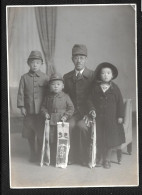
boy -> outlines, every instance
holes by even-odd
[[[21,113],[24,117],[24,127],[22,133],[23,137],[28,139],[30,150],[30,162],[34,162],[37,159],[35,147],[35,142],[36,134],[37,136],[38,147],[37,145],[38,153],[41,149],[41,146],[40,139],[38,139],[39,135],[40,137],[41,123],[41,118],[39,114],[39,113],[43,99],[45,95],[46,88],[48,81],[47,75],[46,74],[41,72],[40,69],[43,63],[43,59],[40,51],[31,51],[31,52],[28,58],[27,63],[30,69],[28,73],[24,74],[21,78],[19,86],[17,101],[17,106],[21,111]]]
[[[51,77],[49,82],[50,92],[47,97],[46,97],[41,109],[41,112],[47,120],[48,119],[50,118],[50,147],[51,163],[55,163],[56,152],[57,142],[57,122],[61,121],[65,122],[66,121],[73,115],[74,111],[74,107],[72,102],[69,96],[62,91],[64,87],[63,78],[60,76],[56,74],[53,74]]]

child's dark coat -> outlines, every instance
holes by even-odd
[[[124,116],[124,106],[122,96],[120,91],[117,85],[112,82],[110,88],[104,93],[101,88],[99,83],[96,83],[93,88],[89,98],[88,101],[89,110],[95,110],[96,112],[96,119],[97,139],[97,143],[100,145],[104,144],[104,147],[110,148],[114,146],[117,146],[125,142],[125,137],[124,133],[123,124],[118,124],[118,119],[119,117],[123,118]]]

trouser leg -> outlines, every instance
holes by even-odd
[[[36,130],[37,142],[37,160],[40,161],[41,159],[42,152],[43,142],[44,134],[45,122],[44,118],[43,118],[39,115],[37,115],[34,119],[34,126],[35,124],[34,129]]]
[[[50,146],[50,163],[54,165],[56,164],[56,160],[57,146],[57,126],[52,126],[54,125],[50,126],[50,142],[49,140]]]
[[[67,122],[69,122],[69,126],[70,142],[70,147],[68,159],[69,164],[71,164],[75,161],[77,161],[78,153],[78,133],[77,129],[76,124],[79,118],[79,117],[77,114],[75,115]]]
[[[34,162],[36,160],[36,156],[35,143],[35,136],[28,138],[28,141],[30,149],[30,162]]]
[[[110,162],[111,160],[112,148],[106,148],[108,149],[104,149],[104,156],[103,154],[104,163],[106,161]]]
[[[79,141],[78,139],[79,145],[79,149],[80,155],[79,153],[81,163],[86,164],[84,163],[88,163],[89,155],[89,150],[90,136],[89,127],[87,127],[83,120],[82,120],[78,122],[77,126],[79,133]]]

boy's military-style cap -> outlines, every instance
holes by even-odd
[[[63,77],[61,75],[57,74],[52,74],[49,81],[50,82],[57,80],[59,80],[63,81]]]
[[[31,59],[39,59],[43,61],[42,55],[40,51],[31,51],[31,52],[28,58],[27,62]]]
[[[72,49],[72,53],[73,57],[75,55],[83,55],[87,56],[87,49],[85,45],[81,44],[75,44]]]
[[[98,80],[100,80],[100,73],[103,67],[104,68],[110,68],[112,70],[113,74],[113,79],[115,79],[118,75],[118,71],[116,67],[112,64],[107,62],[102,62],[104,63],[99,64],[96,69],[95,71],[95,75]]]

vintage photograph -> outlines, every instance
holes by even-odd
[[[27,6],[6,6],[7,50],[8,90],[9,134],[9,158],[10,188],[17,189],[32,188],[107,187],[130,186],[139,186],[138,131],[138,107],[137,58],[137,8],[136,4],[99,4],[85,5],[81,5]]]

